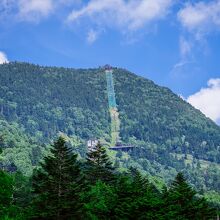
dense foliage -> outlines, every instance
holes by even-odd
[[[119,108],[122,126],[121,127],[121,137],[128,142],[130,137],[134,137],[138,140],[143,140],[146,142],[157,144],[159,146],[165,146],[168,151],[187,154],[193,154],[194,158],[207,160],[220,163],[220,127],[186,102],[166,88],[157,86],[153,82],[119,69],[115,71],[116,94]]]
[[[35,138],[30,138],[25,134],[25,130],[15,122],[8,122],[4,120],[0,119],[0,147],[3,151],[2,156],[3,157],[0,161],[0,166],[7,170],[13,171],[20,170],[23,174],[27,175],[31,175],[33,167],[34,167],[38,164],[41,157],[45,154],[46,150],[45,146],[37,144]]]
[[[0,166],[7,170],[13,171],[17,170],[28,176],[32,175],[32,168],[37,166],[41,158],[46,155],[51,141],[60,132],[68,136],[68,145],[82,157],[86,156],[85,140],[95,137],[110,142],[110,118],[108,108],[107,92],[105,75],[102,68],[92,69],[74,69],[51,67],[45,67],[24,63],[13,62],[8,64],[0,65],[0,132],[1,136],[0,145],[3,149],[3,159]],[[194,186],[198,188],[201,194],[212,191],[212,195],[208,193],[209,197],[219,198],[220,182],[220,127],[206,117],[200,112],[166,88],[155,85],[152,81],[137,76],[125,70],[115,68],[113,74],[115,84],[116,100],[118,105],[121,128],[120,136],[123,142],[132,144],[138,148],[127,153],[121,152],[108,152],[114,165],[123,170],[133,166],[138,167],[141,171],[157,177],[156,181],[164,179],[168,184],[180,170]]]
[[[34,173],[33,180],[34,197],[32,206],[34,215],[31,217],[34,219],[69,219],[73,217],[77,219],[80,214],[80,208],[81,206],[79,200],[80,196],[78,192],[83,191],[83,186],[82,182],[83,176],[81,175],[79,165],[76,159],[77,155],[70,153],[70,149],[68,149],[63,138],[61,138],[56,142],[51,150],[51,155],[46,157],[41,165],[41,169],[39,169]]]
[[[21,184],[24,185],[28,182],[17,178],[14,178],[0,169],[0,205],[1,209],[0,216],[1,219],[39,219],[44,220],[55,219],[60,220],[83,219],[123,219],[127,220],[131,219],[172,220],[179,219],[186,220],[215,219],[217,212],[204,198],[200,198],[188,183],[180,172],[168,188],[164,187],[163,191],[159,191],[152,183],[135,168],[130,168],[129,173],[120,173],[111,165],[105,149],[100,144],[93,148],[92,152],[89,152],[86,161],[78,161],[77,156],[65,143],[64,138],[60,137],[52,146],[49,156],[46,156],[40,166],[34,173],[30,180],[32,187],[25,187],[28,193],[22,192],[23,188],[16,190],[16,186]],[[98,167],[100,171],[96,177],[91,180],[90,176],[95,173],[88,173],[87,164],[91,170],[97,172]],[[24,208],[24,198],[26,202],[26,206]],[[109,178],[110,175],[115,178]]]

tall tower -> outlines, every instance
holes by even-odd
[[[116,105],[115,93],[114,88],[113,77],[112,72],[113,74],[113,69],[109,66],[106,65],[105,68],[106,78],[107,82],[107,86],[108,98],[109,108],[117,108]]]
[[[105,65],[104,68],[106,76],[107,86],[108,99],[110,116],[111,118],[111,145],[115,146],[118,141],[120,140],[120,135],[119,137],[120,131],[120,126],[119,113],[117,108],[115,95],[114,86],[113,73],[113,69],[111,66],[107,65]]]

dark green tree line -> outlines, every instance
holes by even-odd
[[[68,219],[79,218],[82,214],[80,212],[82,204],[80,202],[80,192],[83,191],[83,176],[80,169],[77,159],[77,155],[71,153],[70,149],[66,146],[63,138],[59,138],[52,147],[51,151],[51,155],[46,157],[43,163],[41,163],[41,168],[36,171],[33,176],[33,191],[34,195],[33,206],[33,219]]]
[[[121,219],[128,220],[132,219],[161,220],[202,220],[211,220],[216,218],[216,211],[207,202],[204,198],[198,197],[196,193],[188,183],[182,173],[178,174],[172,184],[161,192],[144,176],[137,169],[132,168],[126,173],[117,172],[112,166],[111,162],[104,148],[99,144],[92,150],[88,154],[86,161],[79,162],[76,155],[72,151],[66,144],[64,138],[61,137],[52,145],[50,155],[46,156],[38,169],[34,173],[31,179],[32,185],[32,193],[27,192],[23,189],[28,188],[28,182],[19,175],[15,178],[1,170],[0,177],[0,204],[1,210],[0,214],[2,219],[58,219],[56,220],[95,219]]]

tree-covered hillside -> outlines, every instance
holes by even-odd
[[[32,135],[36,135],[43,138],[52,138],[58,131],[62,131],[68,134],[75,134],[83,138],[88,138],[92,136],[102,136],[106,133],[109,133],[108,119],[107,98],[105,92],[105,79],[102,73],[97,70],[79,70],[60,68],[45,68],[33,65],[21,63],[10,63],[12,64],[0,65],[1,88],[0,95],[0,108],[1,115],[9,121],[16,121],[24,126],[27,132]]]
[[[120,169],[133,165],[146,172],[164,178],[168,181],[175,176],[178,170],[185,173],[191,182],[202,190],[211,190],[220,191],[220,127],[206,117],[200,112],[166,88],[155,85],[152,81],[137,76],[125,70],[115,68],[113,74],[115,84],[116,100],[118,105],[121,130],[120,135],[123,142],[138,146],[130,153],[118,152],[110,152],[111,158]],[[12,63],[0,65],[0,119],[5,122],[1,126],[0,133],[7,133],[6,121],[13,127],[13,123],[19,126],[24,134],[35,141],[29,145],[29,151],[30,163],[35,166],[37,162],[32,159],[38,150],[35,142],[48,143],[60,132],[64,133],[70,138],[69,143],[81,150],[81,156],[85,155],[85,147],[80,148],[85,140],[95,137],[110,142],[110,118],[108,108],[107,92],[105,75],[102,68],[92,69],[74,69],[51,67],[45,67],[24,63]],[[6,164],[14,162],[16,156],[10,156],[10,162],[8,155],[16,154],[15,147],[5,142],[3,153],[7,159]],[[15,165],[21,163],[15,161]]]
[[[220,162],[220,127],[215,124],[214,122],[207,118],[199,111],[183,100],[167,88],[155,85],[152,81],[139,77],[124,70],[118,69],[115,73],[116,91],[122,125],[121,130],[121,134],[124,140],[128,141],[130,137],[134,137],[139,140],[143,140],[147,142],[155,143],[159,145],[165,145],[167,149],[177,153],[192,153],[197,158],[206,159],[215,162]]]

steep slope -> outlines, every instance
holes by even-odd
[[[197,158],[209,160],[215,162],[220,162],[220,152],[218,146],[220,146],[220,127],[218,126],[212,121],[204,116],[200,111],[196,109],[176,95],[167,88],[161,87],[154,84],[153,82],[137,76],[121,69],[115,71],[115,85],[117,98],[121,119],[121,130],[123,141],[128,141],[130,137],[134,136],[136,139],[161,145],[165,145],[168,149],[176,152],[193,153]]]
[[[117,165],[125,168],[131,165],[137,166],[148,173],[157,175],[169,181],[177,171],[182,170],[189,176],[191,182],[202,189],[209,189],[220,190],[219,174],[220,152],[220,127],[190,105],[166,88],[155,85],[152,81],[137,76],[125,70],[115,68],[113,74],[117,104],[120,120],[120,138],[126,143],[131,143],[137,146],[136,150],[129,153],[111,153]],[[24,129],[25,134],[33,137],[40,142],[47,143],[56,136],[58,132],[62,132],[71,137],[79,137],[80,141],[95,137],[104,139],[109,142],[111,141],[110,134],[111,129],[110,116],[108,108],[107,87],[105,74],[102,68],[92,69],[74,69],[50,67],[45,67],[24,63],[14,63],[0,65],[0,118],[10,123],[15,122]],[[0,132],[5,131],[3,127]]]
[[[0,65],[1,88],[0,95],[0,111],[2,116],[9,121],[16,121],[24,126],[27,132],[32,135],[37,135],[43,139],[48,139],[53,138],[56,133],[60,131],[70,134],[74,134],[86,139],[95,136],[101,137],[109,133],[109,121],[107,97],[106,90],[106,83],[104,74],[98,70],[79,70],[60,68],[45,68],[38,66],[28,64],[16,63],[12,63],[7,65]]]

